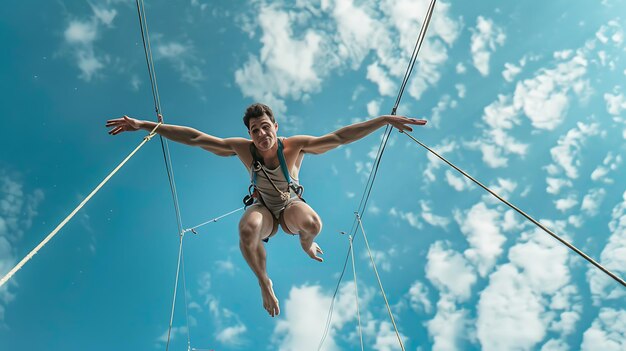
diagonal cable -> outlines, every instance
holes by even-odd
[[[576,247],[562,238],[558,235],[550,230],[538,221],[502,197],[467,173],[421,142],[408,133],[403,133],[415,142],[440,159],[470,180],[488,192],[502,202],[520,214],[538,227],[583,258],[609,276],[626,288],[626,282]]]

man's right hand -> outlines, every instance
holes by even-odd
[[[120,118],[108,120],[106,123],[106,127],[112,129],[108,133],[111,135],[116,135],[122,132],[129,131],[136,131],[140,129],[140,121],[136,119],[128,117],[126,115]]]

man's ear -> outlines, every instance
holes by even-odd
[[[274,124],[275,131],[278,131],[278,124],[276,121]]]

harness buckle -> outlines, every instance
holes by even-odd
[[[248,190],[249,194],[244,197],[243,200],[245,207],[251,206],[254,202],[256,196],[255,192],[256,192],[255,186],[254,185],[250,185]]]

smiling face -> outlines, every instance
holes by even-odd
[[[265,114],[258,117],[252,118],[249,121],[249,134],[258,151],[267,151],[274,147],[277,141],[277,136],[278,124],[274,122]]]

